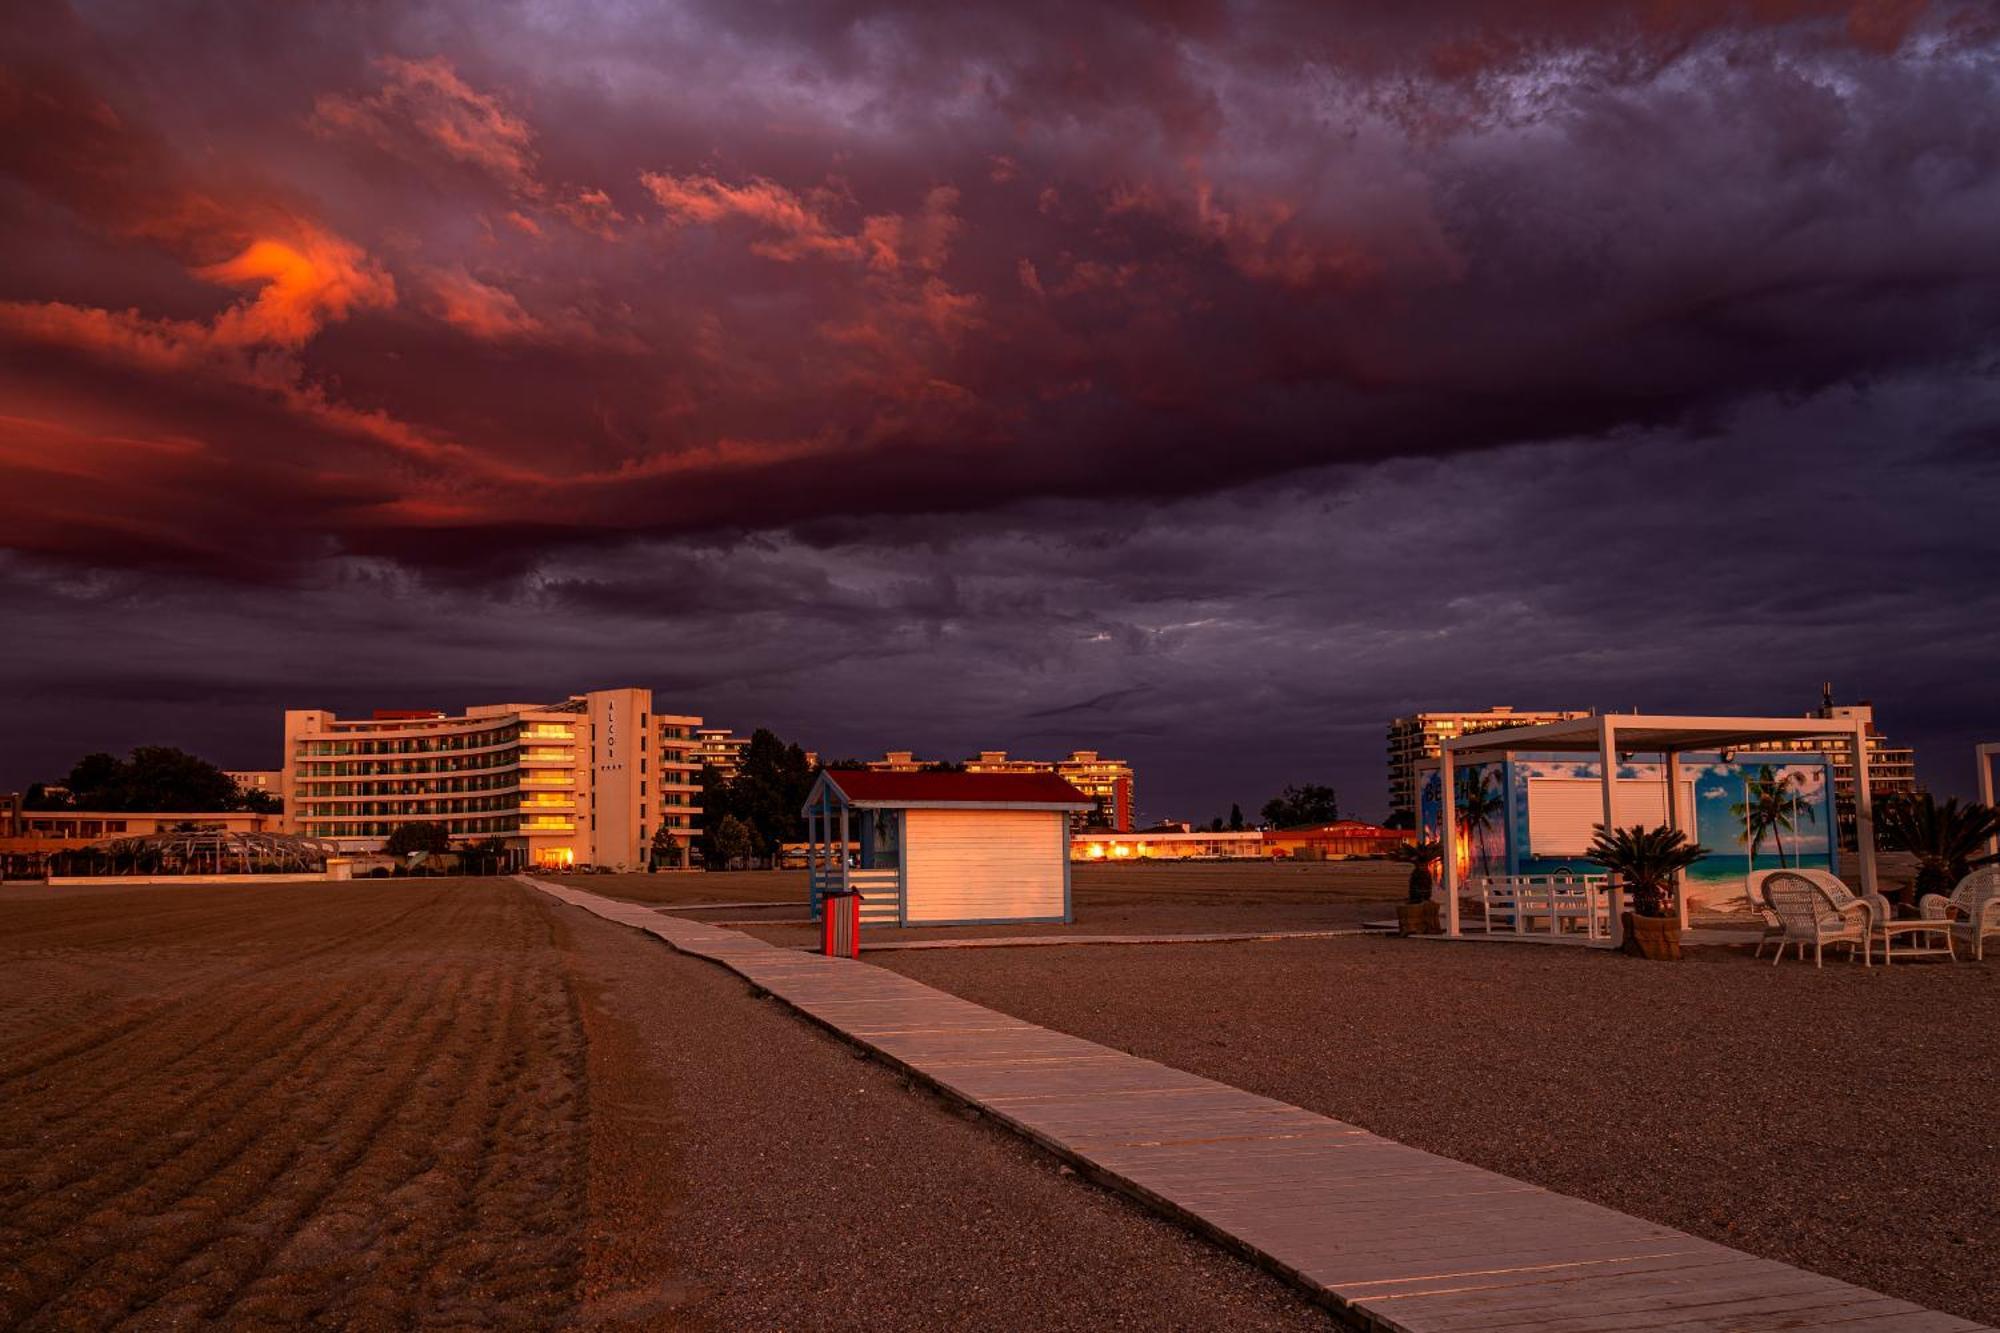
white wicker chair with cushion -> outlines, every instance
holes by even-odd
[[[1974,960],[1983,960],[1983,941],[1989,937],[2000,938],[2000,865],[1981,867],[1965,876],[1954,889],[1949,900],[1953,929],[1968,936]]]
[[[1753,953],[1753,958],[1760,958],[1762,949],[1767,944],[1776,942],[1782,951],[1785,934],[1784,928],[1764,893],[1764,887],[1770,875],[1778,872],[1758,872],[1747,878],[1747,895],[1752,911],[1762,923],[1764,930]]]
[[[1857,948],[1864,965],[1869,965],[1868,945],[1874,909],[1865,901],[1849,896],[1845,903],[1838,903],[1826,887],[1798,872],[1779,872],[1766,877],[1763,890],[1784,931],[1773,964],[1782,960],[1786,945],[1797,943],[1799,959],[1803,960],[1807,943],[1813,946],[1815,966],[1822,966],[1825,946],[1837,943],[1848,943],[1851,951]]]

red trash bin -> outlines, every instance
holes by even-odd
[[[862,894],[852,890],[833,890],[823,894],[821,899],[823,952],[826,956],[858,959],[859,943],[859,908]]]

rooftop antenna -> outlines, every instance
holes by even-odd
[[[1822,701],[1823,711],[1822,716],[1831,717],[1833,705],[1833,684],[1828,681],[1822,683]]]

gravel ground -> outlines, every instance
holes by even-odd
[[[763,901],[803,906],[807,898],[804,871],[679,872],[575,875],[557,875],[531,870],[533,877],[613,898],[648,904],[679,906],[705,903]]]
[[[552,902],[547,907],[566,971],[577,980],[588,1043],[592,1113],[591,1237],[584,1316],[723,1328],[1330,1328],[1324,1315],[1274,1279],[1113,1194],[1083,1183],[1006,1131],[972,1120],[771,1001],[757,999],[740,978],[626,929]]]
[[[874,962],[1005,1012],[1328,1114],[1400,1140],[1739,1247],[1988,1323],[2000,1323],[2000,1115],[1992,1084],[2000,1061],[2000,962],[1877,967],[1752,963],[1747,950],[1696,948],[1677,966],[1571,949],[1360,938],[1230,945],[952,951],[874,955]]]
[[[1407,878],[1407,868],[1386,862],[1299,863],[1240,862],[1139,863],[1114,865],[1077,864],[1072,871],[1073,922],[966,927],[868,927],[870,939],[899,940],[998,937],[1020,935],[1184,934],[1353,928],[1368,920],[1392,919]],[[818,942],[817,928],[801,926],[749,927],[750,933],[778,944],[810,945]],[[732,913],[731,919],[749,919],[750,913]]]

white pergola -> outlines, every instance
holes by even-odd
[[[1456,768],[1460,763],[1517,752],[1593,754],[1599,758],[1605,826],[1613,826],[1616,773],[1622,756],[1662,755],[1668,825],[1694,836],[1681,805],[1679,756],[1683,753],[1733,749],[1765,741],[1827,740],[1849,748],[1854,764],[1856,832],[1862,893],[1875,893],[1877,883],[1866,720],[1646,715],[1637,713],[1600,715],[1542,724],[1473,733],[1443,742],[1440,758],[1440,834],[1445,883],[1446,935],[1460,937],[1460,877],[1456,855]],[[1611,942],[1617,944],[1623,930],[1617,910],[1610,913]],[[1675,892],[1682,928],[1687,925],[1687,894]],[[1984,780],[1990,784],[1990,768],[1983,768]]]
[[[1996,761],[2000,761],[2000,742],[1979,744],[1975,750],[1978,766],[1978,787],[1980,804],[1990,806],[1995,803],[1995,785],[1994,770]],[[2000,853],[2000,835],[1989,840],[1988,852]]]

